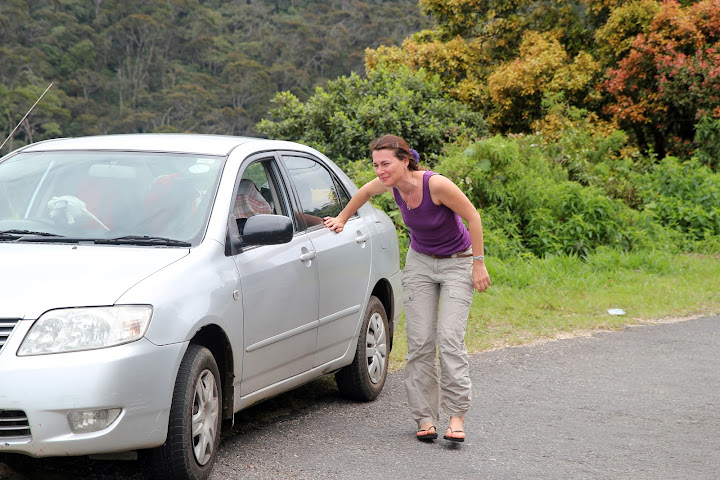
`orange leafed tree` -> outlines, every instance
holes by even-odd
[[[635,134],[640,145],[651,147],[661,156],[667,153],[681,155],[689,153],[695,132],[695,125],[704,117],[720,118],[720,3],[716,0],[704,0],[687,7],[674,0],[669,0],[661,3],[647,33],[638,35],[628,52],[615,68],[610,68],[602,88],[609,94],[610,101],[605,110],[619,125]]]

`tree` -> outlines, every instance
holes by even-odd
[[[705,116],[720,118],[720,28],[720,4],[715,0],[704,0],[687,7],[674,0],[669,0],[661,3],[647,33],[637,35],[632,46],[616,67],[609,70],[603,88],[609,95],[610,101],[605,110],[620,126],[634,133],[639,144],[652,149],[662,158],[666,154],[687,155],[692,147],[696,124]]]
[[[519,56],[512,61],[500,65],[488,78],[489,91],[495,107],[489,121],[497,131],[528,132],[531,124],[543,116],[542,101],[545,96],[564,92],[567,101],[573,104],[589,103],[587,99],[599,77],[601,70],[598,64],[589,54],[582,52],[571,60],[559,40],[551,33],[543,33],[528,31],[523,37]]]
[[[313,96],[304,103],[288,92],[279,93],[273,100],[274,107],[270,112],[270,119],[264,120],[258,126],[259,131],[271,137],[303,142],[320,150],[342,166],[350,162],[368,158],[368,145],[372,140],[386,133],[393,133],[404,138],[423,155],[423,161],[431,163],[439,156],[445,144],[480,137],[487,133],[481,116],[447,95],[443,90],[439,77],[427,74],[423,69],[413,73],[408,67],[394,67],[378,66],[364,79],[355,74],[330,81],[326,89],[318,88]]]
[[[540,101],[550,81],[543,78],[550,75],[555,56],[564,69],[555,80],[549,94],[562,87],[559,81],[561,75],[580,75],[575,80],[567,78],[563,82],[574,89],[566,95],[569,101],[584,101],[597,78],[597,68],[590,54],[594,29],[593,20],[580,1],[539,0],[422,0],[420,4],[424,12],[432,16],[439,23],[435,29],[420,32],[405,40],[401,47],[380,47],[366,53],[366,69],[370,70],[382,62],[407,65],[414,69],[423,68],[429,72],[440,76],[446,90],[455,98],[481,112],[490,120],[493,130],[499,132],[525,131],[538,114]],[[532,48],[532,41],[553,37],[540,43],[554,50],[542,53],[543,59],[550,62],[538,71],[537,59],[523,58],[531,48],[535,54],[543,47]],[[522,107],[528,99],[528,79],[535,86],[529,108]],[[504,74],[521,83],[514,84],[505,78]],[[528,37],[517,34],[524,31],[533,33]],[[514,113],[507,111],[519,106],[521,111]],[[502,85],[493,86],[499,79]],[[558,55],[574,60],[560,59]]]

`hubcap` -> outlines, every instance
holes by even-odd
[[[206,465],[212,456],[217,433],[217,421],[219,413],[219,406],[218,391],[215,378],[211,371],[206,369],[201,374],[196,384],[195,389],[192,414],[192,437],[194,454],[197,461],[200,465]]]
[[[366,354],[369,378],[372,383],[377,384],[382,380],[385,371],[385,367],[387,360],[387,355],[386,334],[382,317],[379,313],[375,313],[371,316],[366,334]]]

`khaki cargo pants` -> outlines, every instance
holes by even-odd
[[[408,350],[405,374],[405,383],[410,410],[418,426],[428,422],[438,426],[440,405],[449,416],[465,416],[471,400],[471,380],[469,374],[469,362],[464,339],[469,311],[474,291],[472,280],[472,259],[467,257],[438,259],[408,249],[402,280]],[[439,379],[436,361],[439,357]]]

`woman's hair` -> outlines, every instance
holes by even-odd
[[[371,153],[378,150],[391,150],[397,158],[403,161],[407,159],[409,162],[407,167],[411,170],[419,170],[419,153],[413,149],[411,149],[406,141],[400,137],[388,134],[380,137],[373,141],[370,145],[370,151]]]

